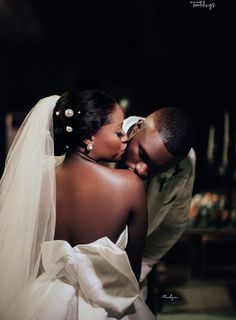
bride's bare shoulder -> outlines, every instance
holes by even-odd
[[[143,183],[139,176],[133,172],[127,169],[121,169],[105,168],[105,169],[110,177],[117,185],[121,186],[126,189],[143,189]]]

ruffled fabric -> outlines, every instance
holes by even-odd
[[[32,287],[30,306],[30,319],[39,320],[91,320],[100,320],[107,319],[109,316],[115,319],[120,319],[125,315],[125,311],[131,306],[139,295],[139,286],[135,276],[131,268],[127,254],[123,249],[119,248],[117,244],[123,247],[126,243],[124,235],[115,244],[106,237],[100,239],[89,244],[73,246],[72,248],[68,242],[60,240],[44,242],[42,246],[42,260],[44,271],[36,280]]]

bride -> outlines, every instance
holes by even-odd
[[[6,320],[10,319],[28,320],[60,320],[119,319],[123,317],[138,319],[145,314],[145,319],[153,319],[152,314],[140,299],[138,282],[141,265],[141,258],[147,230],[147,213],[145,195],[141,180],[133,173],[127,170],[112,169],[101,165],[100,161],[118,161],[125,150],[127,138],[122,129],[123,113],[118,103],[106,94],[97,90],[66,91],[62,96],[51,96],[40,100],[30,112],[21,126],[8,154],[0,186],[0,284],[1,288],[0,303],[0,318]],[[138,300],[142,310],[139,315],[135,305]]]

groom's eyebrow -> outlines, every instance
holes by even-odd
[[[142,158],[145,162],[150,163],[151,161],[151,160],[145,149],[141,144],[140,147],[139,145],[140,154],[142,157]]]
[[[139,146],[140,154],[142,158],[149,166],[154,168],[157,167],[155,163],[152,160],[145,149],[142,145]]]

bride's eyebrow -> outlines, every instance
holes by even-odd
[[[123,122],[122,122],[118,124],[117,123],[116,128],[122,128],[123,124]]]

